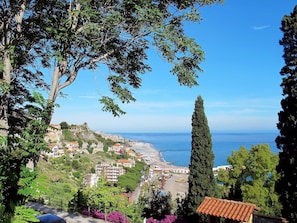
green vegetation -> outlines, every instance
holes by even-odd
[[[31,197],[38,200],[45,200],[48,204],[67,210],[69,201],[71,200],[78,189],[82,186],[83,178],[86,174],[94,173],[94,168],[97,163],[107,161],[111,161],[105,153],[99,152],[95,154],[76,154],[73,158],[66,154],[66,155],[56,158],[49,158],[46,160],[40,160],[37,167],[38,174],[37,181],[41,188],[49,188],[45,190],[41,190],[37,196]]]
[[[30,190],[33,185],[35,176],[33,171],[32,173],[25,167],[29,160],[33,161],[33,165],[37,163],[41,151],[47,151],[47,145],[44,140],[44,133],[48,127],[44,120],[47,116],[47,107],[44,98],[39,94],[35,93],[31,103],[28,103],[22,111],[26,112],[26,116],[22,122],[18,122],[18,118],[11,121],[16,122],[11,130],[13,134],[3,137],[8,140],[3,140],[0,151],[0,202],[0,214],[2,222],[10,222],[12,218],[16,206],[23,205],[27,200],[28,194],[30,194]],[[18,126],[24,124],[25,121],[25,126]]]
[[[61,129],[64,130],[70,129],[69,128],[69,126],[67,122],[64,121],[60,123]]]
[[[124,189],[128,192],[133,192],[136,188],[140,182],[140,180],[142,176],[144,173],[145,163],[137,161],[135,167],[131,168],[126,168],[126,173],[123,175],[118,177],[118,181],[117,185]]]
[[[139,204],[142,208],[142,216],[146,218],[151,218],[159,220],[163,219],[168,215],[172,214],[173,206],[172,202],[171,195],[170,193],[164,193],[158,189],[152,189],[152,188],[139,200]]]
[[[68,142],[76,141],[76,138],[73,137],[71,131],[68,129],[64,129],[62,130],[63,136],[65,141],[70,141]]]
[[[225,198],[235,200],[252,203],[261,208],[261,213],[273,216],[280,216],[281,205],[278,201],[278,196],[274,189],[275,183],[277,179],[276,166],[278,163],[278,155],[273,153],[270,149],[268,145],[257,145],[248,150],[244,147],[242,147],[237,151],[233,151],[231,156],[229,156],[227,160],[231,167],[229,170],[219,170],[218,180],[223,183],[225,193]]]
[[[282,81],[281,85],[284,97],[281,101],[282,110],[279,113],[279,121],[277,126],[280,131],[279,135],[276,139],[277,146],[280,150],[279,157],[279,164],[277,168],[280,177],[276,184],[276,190],[280,196],[280,201],[283,205],[282,214],[289,222],[293,223],[297,222],[297,176],[297,139],[296,135],[297,129],[297,93],[296,88],[297,88],[296,55],[296,50],[297,42],[296,38],[297,32],[296,25],[297,27],[297,6],[294,7],[292,14],[283,16],[281,30],[283,33],[283,37],[280,42],[284,49],[284,53],[283,55],[285,66],[281,69],[280,73],[282,77]]]
[[[93,212],[100,212],[105,214],[109,213],[113,211],[119,211],[129,217],[133,222],[138,223],[143,222],[139,215],[137,206],[135,203],[129,204],[128,199],[120,194],[124,191],[119,187],[112,187],[103,179],[105,178],[101,178],[98,182],[97,187],[87,188],[82,189],[84,190],[79,190],[72,200],[71,200],[69,208],[74,211],[82,212],[83,210],[87,210]]]
[[[0,136],[8,139],[5,144],[0,147],[0,183],[1,205],[0,209],[9,215],[13,215],[15,206],[26,200],[18,192],[22,166],[26,165],[29,160],[33,160],[36,166],[41,151],[44,147],[43,140],[54,110],[56,99],[63,89],[78,79],[79,72],[84,69],[95,69],[100,65],[107,67],[108,73],[106,78],[111,93],[116,96],[116,101],[111,97],[102,95],[99,100],[103,105],[102,110],[110,112],[115,116],[125,113],[118,104],[131,102],[136,100],[132,94],[131,88],[140,88],[142,80],[141,75],[152,69],[146,62],[148,58],[147,52],[151,46],[158,51],[163,58],[173,66],[171,72],[177,76],[179,84],[191,87],[197,84],[197,72],[201,71],[200,64],[203,59],[203,51],[193,38],[187,36],[184,30],[184,22],[199,22],[201,18],[198,9],[205,5],[210,5],[222,0],[211,0],[207,1],[195,0],[179,1],[173,0],[165,1],[99,1],[81,0],[77,1],[53,0],[29,0],[27,1],[0,1],[0,19],[0,27],[6,27],[0,30],[1,43],[0,48]],[[42,91],[49,88],[49,94],[47,100],[32,94],[31,89]],[[44,79],[49,71],[53,71],[50,81]]]
[[[39,221],[35,216],[39,214],[40,213],[34,210],[35,209],[28,208],[25,206],[17,206],[15,210],[15,214],[12,223],[22,223],[35,222],[39,222]]]
[[[86,188],[82,185],[84,175],[91,173],[95,173],[95,167],[97,163],[111,162],[115,162],[119,159],[127,156],[127,154],[119,155],[114,153],[100,152],[93,153],[76,153],[70,156],[68,153],[58,158],[52,158],[40,159],[36,169],[38,175],[35,181],[39,188],[37,193],[26,194],[32,199],[45,202],[49,205],[66,210],[68,209],[68,205],[74,198],[78,191],[84,192]],[[134,191],[140,181],[145,165],[143,162],[136,161],[135,167],[126,169],[126,174],[120,177],[117,188],[126,191]],[[67,141],[70,137],[74,141],[79,140],[74,137],[79,137],[83,143],[91,141],[88,139],[96,134],[96,138],[112,145],[116,142],[109,140],[105,140],[104,138],[93,132],[84,128],[80,128],[82,129],[74,134],[69,129]],[[31,182],[32,178],[27,177],[23,179]],[[34,186],[33,190],[37,190]],[[109,186],[112,187],[112,186],[109,182]]]
[[[92,143],[93,144],[98,145],[100,142],[108,148],[108,147],[113,145],[115,142],[110,139],[106,139],[99,134],[95,132],[89,130],[83,125],[74,125],[81,130],[79,131],[71,131],[69,128],[65,129],[62,128],[63,140],[66,141],[71,142],[76,141],[78,142],[80,147],[82,147],[84,141],[85,142],[88,144],[88,148],[92,149],[91,148]]]
[[[195,105],[194,111],[192,117],[192,146],[190,162],[190,166],[189,168],[190,172],[188,180],[189,184],[188,196],[186,202],[186,214],[192,219],[197,219],[196,212],[197,207],[201,204],[206,195],[211,197],[216,194],[216,183],[214,177],[213,171],[214,155],[212,149],[212,141],[207,119],[204,111],[203,100],[201,96],[198,96]],[[205,222],[208,220],[199,215],[200,221]]]

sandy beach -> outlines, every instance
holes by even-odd
[[[164,170],[178,168],[167,162],[162,158],[160,151],[156,150],[153,146],[152,144],[144,142],[132,141],[131,145],[134,151],[140,154],[145,162],[149,165],[151,165],[151,168],[155,168],[157,166]],[[172,196],[173,201],[174,200],[179,196],[184,196],[184,194],[188,192],[188,174],[184,173],[175,173],[171,172],[164,178],[164,183],[163,188],[161,188],[163,191],[170,192]]]
[[[156,150],[152,145],[153,144],[142,142],[138,142],[136,141],[131,143],[133,150],[138,153],[142,154],[142,157],[152,163],[153,162],[163,162],[165,163],[161,156],[160,151]]]

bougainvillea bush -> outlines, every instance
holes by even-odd
[[[173,215],[166,215],[166,216],[165,218],[161,220],[157,220],[152,218],[150,218],[145,222],[148,223],[172,223],[176,221],[177,217]]]
[[[109,213],[107,217],[107,221],[114,223],[130,223],[126,216],[120,212],[114,211],[116,212],[113,212]]]
[[[101,220],[105,219],[105,214],[100,212],[96,210],[95,209],[92,213],[92,217],[99,219],[103,219]]]
[[[126,216],[123,213],[115,211],[110,213],[106,216],[106,220],[112,223],[130,223]],[[82,214],[83,214],[87,216],[92,217],[99,219],[105,220],[105,214],[100,212],[101,211],[95,210],[92,211],[84,210],[83,209]],[[166,223],[170,223],[168,222],[163,222]]]
[[[92,216],[92,212],[89,211],[85,209],[85,210],[82,211],[82,214],[88,216]]]

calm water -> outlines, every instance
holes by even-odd
[[[125,138],[136,140],[144,142],[148,142],[152,144],[154,148],[160,151],[165,161],[172,163],[177,166],[184,166],[188,167],[190,162],[191,144],[191,133],[115,133],[122,136]],[[268,132],[266,133],[212,133],[213,150],[215,157],[214,166],[225,165],[227,164],[227,157],[231,154],[232,150],[238,150],[242,146],[247,147],[245,148],[250,149],[252,145],[263,144],[268,144],[273,152],[277,153],[278,151],[275,144],[275,139],[278,133],[276,132]]]

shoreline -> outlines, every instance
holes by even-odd
[[[133,150],[137,153],[141,154],[141,156],[145,163],[150,166],[149,179],[155,180],[159,178],[160,187],[159,189],[163,191],[171,194],[173,200],[175,200],[179,197],[185,197],[188,190],[188,179],[189,173],[182,170],[188,169],[188,167],[175,166],[171,162],[167,162],[162,156],[162,153],[158,150],[150,143],[135,141],[130,141],[130,145]]]
[[[138,141],[130,141],[130,144],[133,150],[137,153],[141,154],[142,157],[149,163],[159,162],[167,164],[169,164],[163,157],[161,151],[160,151],[153,147],[154,146],[150,143]]]

